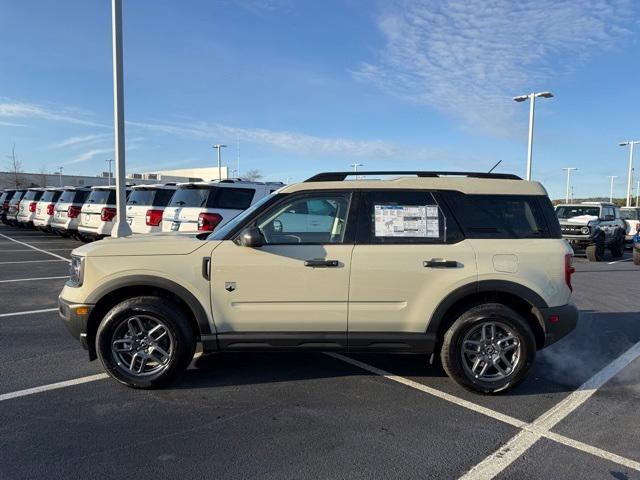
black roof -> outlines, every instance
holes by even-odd
[[[474,172],[431,171],[360,171],[356,172],[351,171],[347,172],[324,172],[315,175],[304,181],[308,182],[342,181],[351,176],[386,175],[398,175],[424,177],[428,177],[432,178],[436,177],[459,176],[474,178],[501,179],[522,180],[522,178],[514,174],[498,173]]]

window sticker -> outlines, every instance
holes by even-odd
[[[439,229],[439,211],[437,205],[431,206],[413,206],[391,205],[374,205],[375,231],[375,237],[416,237],[439,238],[440,234]]]

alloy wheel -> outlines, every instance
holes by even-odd
[[[476,379],[488,382],[502,381],[513,373],[521,360],[521,345],[517,335],[514,330],[503,322],[495,321],[484,321],[469,330],[462,340],[462,363],[467,374]]]

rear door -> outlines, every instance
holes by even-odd
[[[350,348],[380,348],[392,343],[398,349],[405,347],[430,349],[432,340],[426,337],[427,322],[438,305],[446,296],[457,288],[477,281],[477,270],[475,253],[468,241],[463,239],[455,221],[438,199],[437,194],[424,190],[387,190],[364,193],[359,210],[359,221],[356,245],[353,252],[349,302],[348,332]]]

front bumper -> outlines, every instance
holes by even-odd
[[[563,234],[563,238],[567,241],[572,248],[577,249],[584,249],[593,243],[593,238],[589,235],[569,235]]]
[[[87,340],[87,326],[88,320],[94,305],[72,303],[65,300],[61,297],[58,298],[59,310],[59,315],[63,322],[67,327],[72,336],[80,342],[84,349],[88,350],[89,346]]]
[[[579,312],[577,308],[572,302],[565,305],[557,307],[543,308],[539,309],[545,329],[545,340],[544,347],[551,345],[565,336],[575,329],[579,316]]]

